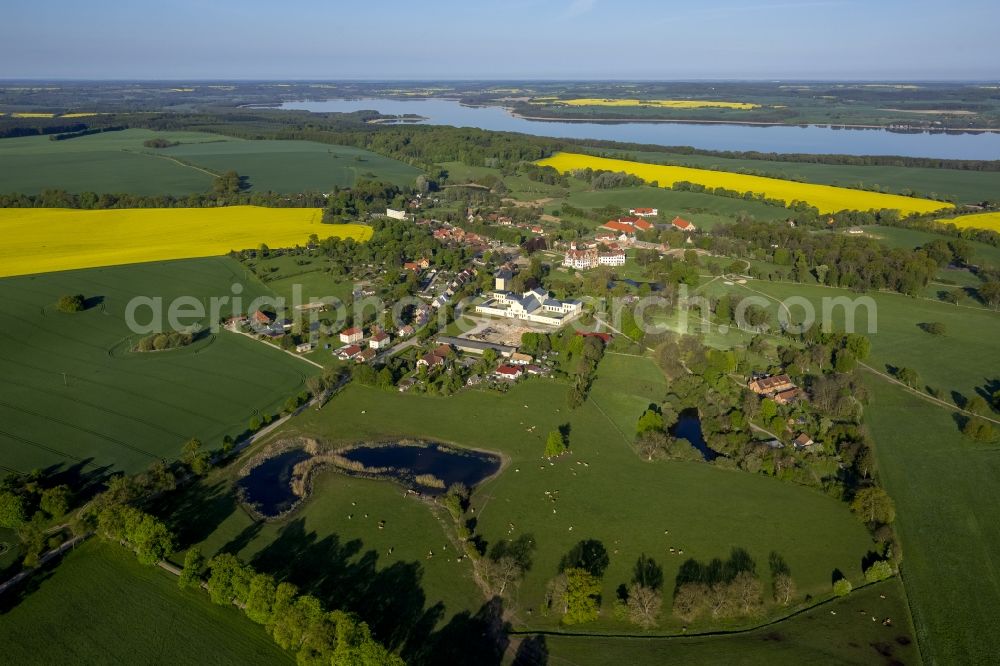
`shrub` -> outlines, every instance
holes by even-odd
[[[888,579],[893,575],[892,565],[886,560],[879,560],[872,564],[865,572],[865,579],[869,582],[876,582]]]
[[[852,591],[853,587],[849,580],[845,578],[841,578],[834,583],[833,587],[833,591],[836,596],[841,597],[848,595]]]

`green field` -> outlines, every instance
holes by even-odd
[[[0,356],[8,373],[0,390],[0,440],[4,466],[24,471],[53,464],[107,465],[130,472],[142,469],[155,460],[174,457],[188,438],[199,437],[208,447],[218,448],[224,435],[241,434],[255,412],[274,413],[289,396],[302,389],[304,378],[316,369],[276,349],[227,331],[220,331],[179,350],[141,354],[130,352],[135,337],[125,324],[124,313],[129,300],[138,295],[161,297],[166,305],[177,296],[192,296],[203,302],[213,295],[231,295],[231,284],[243,283],[244,309],[255,296],[271,293],[253,278],[247,279],[241,265],[227,258],[141,264],[0,280],[0,310],[7,324],[0,333]],[[83,312],[68,314],[57,311],[54,305],[61,295],[81,293],[94,304]],[[149,310],[142,309],[139,315],[146,322]]]
[[[907,249],[913,249],[936,240],[943,240],[948,241],[951,237],[920,230],[876,225],[863,227],[867,232],[892,247],[899,247]],[[992,267],[1000,267],[1000,248],[983,243],[968,241],[974,249],[972,263]]]
[[[110,192],[143,195],[183,195],[210,191],[215,174],[233,170],[248,178],[251,191],[301,192],[307,190],[326,191],[336,186],[350,186],[359,178],[385,180],[400,185],[411,184],[420,171],[403,163],[361,149],[302,141],[252,141],[199,132],[155,132],[150,130],[130,129],[53,142],[43,135],[0,140],[0,192],[33,194],[49,189],[62,189],[72,192]],[[152,138],[161,138],[181,145],[163,149],[145,148],[143,142]]]
[[[1000,477],[1000,452],[995,445],[976,443],[960,435],[950,410],[935,407],[898,387],[874,378],[867,382],[875,398],[866,413],[887,488],[896,501],[904,558],[902,571],[921,648],[928,664],[989,663],[996,658],[996,619],[1000,614],[1000,581],[997,558],[1000,547],[1000,507],[989,498],[995,497]],[[970,352],[968,360],[984,359]]]
[[[640,161],[740,172],[750,172],[800,181],[863,189],[878,188],[891,193],[905,194],[911,191],[930,196],[946,197],[960,203],[974,203],[994,198],[1000,189],[1000,172],[893,166],[865,166],[818,164],[767,160],[725,158],[706,155],[691,155],[654,151],[645,152],[601,150],[601,154],[618,155],[627,154]]]
[[[593,209],[611,205],[626,210],[637,207],[652,207],[669,216],[679,215],[703,228],[709,229],[718,224],[731,222],[737,214],[744,212],[763,222],[788,219],[789,210],[755,201],[748,201],[695,192],[674,191],[661,188],[637,187],[606,190],[595,190],[571,193],[566,199],[567,203],[576,207]],[[545,208],[556,206],[555,202]]]
[[[52,571],[41,572],[28,582],[31,590],[13,609],[0,608],[0,641],[3,663],[14,664],[130,664],[183,663],[247,665],[293,664],[295,659],[277,647],[263,629],[245,618],[237,609],[213,605],[203,591],[180,591],[175,577],[158,568],[142,566],[124,548],[94,540],[75,549]]]
[[[801,594],[821,598],[829,594],[832,571],[838,568],[857,583],[861,574],[861,560],[872,544],[866,531],[842,503],[814,491],[773,479],[696,463],[645,463],[634,454],[629,443],[636,420],[649,403],[665,394],[664,376],[646,358],[610,355],[602,362],[589,404],[571,413],[565,406],[565,384],[539,380],[521,384],[505,396],[473,390],[445,399],[351,386],[320,411],[307,411],[285,426],[286,433],[315,435],[334,442],[398,436],[420,437],[505,453],[510,459],[502,474],[482,485],[473,498],[478,532],[490,544],[528,534],[538,543],[531,568],[520,588],[514,626],[540,629],[558,627],[558,619],[538,614],[546,582],[558,572],[558,561],[575,544],[586,537],[601,540],[609,552],[610,566],[604,578],[604,599],[612,599],[619,584],[628,581],[633,564],[642,553],[651,554],[664,568],[665,580],[672,581],[684,559],[726,557],[735,545],[748,549],[766,578],[768,553],[775,549],[787,559]],[[283,571],[317,545],[327,560],[393,545],[402,557],[415,555],[423,570],[419,585],[427,604],[444,603],[446,621],[457,608],[474,606],[477,593],[466,564],[438,560],[447,541],[443,527],[431,525],[429,509],[403,497],[398,487],[383,481],[350,481],[329,473],[302,510],[281,527],[254,525],[232,506],[220,511],[214,531],[198,527],[195,541],[204,540],[209,549],[227,548],[251,554],[274,542],[271,567]],[[568,422],[572,455],[550,465],[541,456],[547,432]],[[612,617],[608,603],[600,620],[586,628],[606,632],[634,632],[634,627]],[[225,496],[225,485],[211,482],[202,489],[204,498]],[[660,627],[662,632],[677,633],[683,624],[666,614]],[[405,541],[389,530],[409,522],[414,525]],[[375,508],[363,524],[355,522],[371,501]],[[386,619],[369,609],[364,618],[376,625]],[[384,534],[377,533],[372,523],[384,518],[389,522]],[[559,490],[555,505],[543,493]],[[670,546],[685,550],[683,556],[669,553]]]
[[[929,402],[869,373],[867,384],[874,398],[865,413],[886,485],[896,502],[904,556],[902,572],[909,596],[922,652],[929,663],[986,663],[991,646],[984,644],[982,637],[990,634],[1000,606],[1000,583],[993,554],[1000,545],[1000,520],[995,503],[982,499],[994,495],[1000,475],[1000,453],[995,444],[976,443],[960,435],[955,410]],[[868,364],[884,373],[887,365],[913,367],[926,384],[940,390],[945,401],[968,398],[999,377],[993,359],[1000,357],[1000,314],[977,308],[966,308],[894,294],[871,294],[878,308],[878,332],[871,335],[872,351]],[[773,297],[803,296],[816,303],[822,296],[846,296],[850,292],[819,287],[752,281],[749,287]],[[948,334],[938,337],[923,332],[916,324],[930,321],[946,322]],[[865,332],[867,319],[861,315],[859,329]],[[837,316],[834,327],[842,329],[843,319]],[[741,295],[750,295],[745,289],[735,288]]]
[[[598,664],[606,664],[610,654],[616,661],[634,666],[657,666],[665,664],[723,664],[772,666],[776,664],[920,664],[920,658],[909,621],[905,597],[898,578],[858,590],[845,598],[836,600],[777,624],[742,634],[641,640],[549,635],[534,638],[535,644],[542,640],[549,655],[549,663]],[[530,643],[521,648],[526,656],[534,654],[535,649]],[[892,619],[892,626],[883,626],[884,618]]]

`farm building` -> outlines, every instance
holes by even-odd
[[[796,388],[796,386],[790,379],[788,375],[784,374],[780,375],[761,377],[752,379],[748,384],[748,388],[755,393],[759,395],[771,395]]]
[[[696,231],[697,227],[693,223],[678,216],[676,216],[671,223],[671,226],[675,229],[685,232]]]
[[[656,217],[659,211],[655,208],[635,208],[629,210],[629,214],[634,216],[643,217]]]

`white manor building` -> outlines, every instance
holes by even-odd
[[[578,315],[582,312],[582,303],[576,300],[562,301],[549,297],[548,293],[541,289],[535,289],[519,295],[510,291],[495,290],[485,302],[475,307],[476,313],[526,321],[536,323],[558,326]]]
[[[626,252],[616,245],[609,246],[608,250],[603,252],[595,247],[579,249],[574,243],[564,256],[563,266],[579,270],[585,270],[601,266],[623,266],[626,261]]]

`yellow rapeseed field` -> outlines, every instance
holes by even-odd
[[[1000,232],[1000,212],[988,212],[961,216],[954,218],[942,218],[937,220],[938,222],[953,224],[960,228],[973,228],[990,230]]]
[[[659,100],[617,99],[577,98],[571,99],[556,100],[557,102],[571,106],[598,106],[621,107],[635,107],[639,106],[678,109],[721,108],[745,110],[760,108],[761,105],[752,103],[702,100]],[[542,100],[548,98],[536,98]]]
[[[99,115],[106,115],[95,112],[75,112],[73,113],[62,114],[61,118],[76,118],[91,117]]]
[[[11,117],[18,118],[52,118],[56,115],[53,113],[43,113],[21,112],[14,112]]]
[[[667,187],[682,181],[703,185],[707,188],[722,188],[743,193],[749,192],[784,201],[789,205],[794,201],[803,201],[815,207],[823,214],[846,210],[897,209],[903,215],[926,213],[953,208],[951,203],[825,185],[797,182],[773,178],[678,166],[667,166],[569,153],[557,153],[552,157],[539,161],[539,165],[552,167],[561,172],[588,168],[633,174],[649,182],[656,181],[662,186]]]
[[[191,208],[80,210],[52,208],[9,208],[0,210],[0,277],[155,261],[223,255],[229,251],[255,248],[264,243],[271,247],[286,247],[305,244],[312,233],[323,239],[332,236],[354,238],[361,241],[370,240],[373,230],[366,225],[323,225],[321,208],[267,208],[251,206],[234,206],[216,208]]]

